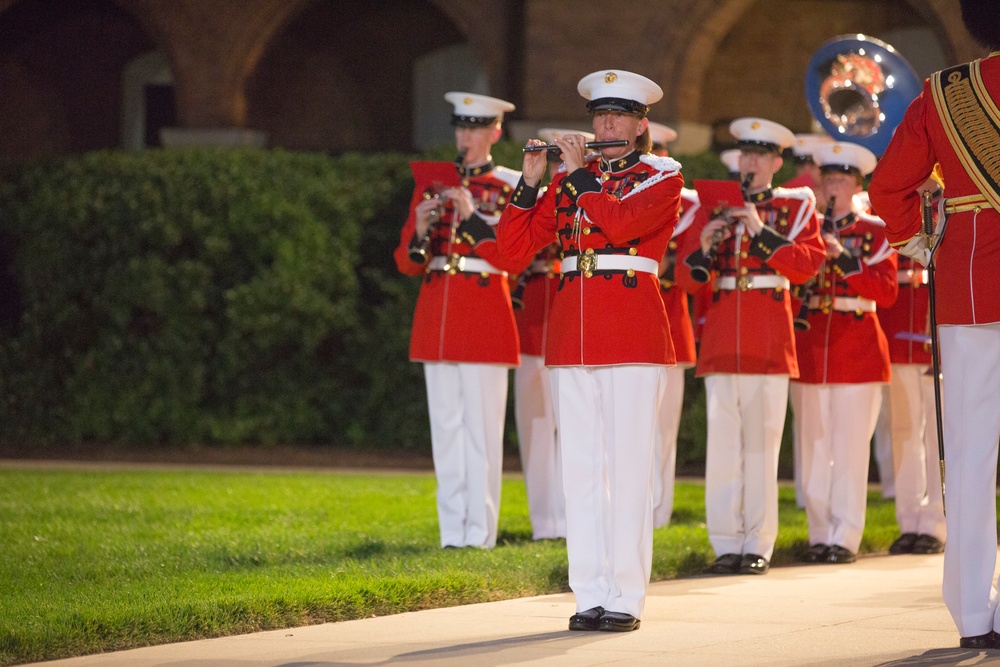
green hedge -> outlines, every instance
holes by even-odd
[[[312,442],[344,436],[358,411],[348,398],[356,398],[360,368],[349,362],[361,322],[362,289],[356,269],[369,235],[365,227],[393,203],[398,220],[399,189],[405,188],[406,160],[399,156],[347,156],[334,160],[324,156],[247,150],[205,151],[151,151],[140,154],[96,153],[30,167],[5,185],[0,203],[0,223],[14,252],[8,270],[21,305],[20,316],[3,333],[0,386],[4,403],[0,438],[62,442],[185,443]]]
[[[323,443],[430,448],[422,370],[407,361],[410,320],[420,281],[399,275],[391,258],[412,190],[407,156],[396,154],[326,156],[279,151],[206,149],[202,150],[153,150],[135,154],[100,152],[34,165],[5,176],[0,188],[0,299],[0,442],[162,444]],[[703,417],[683,425],[681,466],[703,462]],[[725,178],[725,170],[713,154],[680,157],[686,178]],[[520,147],[504,141],[493,153],[499,163],[519,168]],[[688,403],[697,415],[701,381],[691,381]],[[420,158],[452,159],[453,148],[443,147]]]

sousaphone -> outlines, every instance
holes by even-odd
[[[891,46],[875,38],[861,34],[836,37],[823,44],[810,59],[806,74],[806,96],[813,116],[834,140],[858,143],[881,157],[909,105],[921,92],[922,83],[910,64]]]

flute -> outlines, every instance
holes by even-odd
[[[613,140],[611,141],[601,141],[587,142],[583,145],[588,149],[598,149],[625,146],[629,144],[629,140]],[[555,144],[545,144],[543,145],[535,145],[523,147],[523,152],[559,151],[563,150]]]

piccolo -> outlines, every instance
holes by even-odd
[[[601,141],[587,142],[583,145],[588,149],[598,149],[625,146],[629,144],[629,140],[614,140],[612,141]],[[523,152],[559,151],[563,150],[555,144],[544,144],[540,145],[524,146]]]

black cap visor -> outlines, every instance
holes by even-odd
[[[599,111],[616,111],[633,114],[643,117],[648,113],[649,106],[636,101],[620,98],[605,97],[592,100],[587,103],[587,111],[591,113]]]
[[[451,125],[458,127],[467,127],[471,128],[488,127],[492,125],[496,122],[498,117],[486,117],[466,116],[453,114],[451,120]]]
[[[773,143],[767,142],[748,140],[738,140],[737,147],[743,152],[764,154],[771,153],[780,155],[782,151],[779,145]]]

